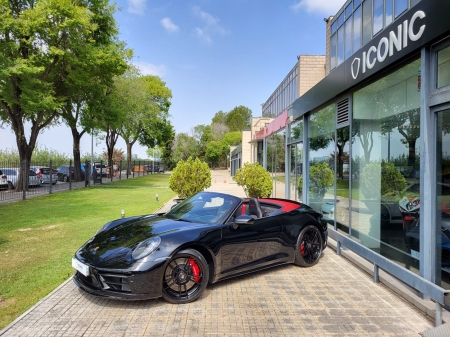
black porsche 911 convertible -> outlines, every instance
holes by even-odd
[[[228,278],[287,263],[293,263],[305,267],[313,266],[317,263],[327,242],[327,224],[322,215],[308,206],[291,200],[263,198],[241,198],[226,194],[209,192],[201,192],[179,204],[166,213],[145,215],[115,220],[106,224],[85,244],[76,253],[71,265],[77,270],[73,278],[77,286],[92,295],[123,299],[145,299],[161,297],[172,303],[187,303],[197,299],[209,283],[213,283]]]

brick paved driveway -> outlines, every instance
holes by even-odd
[[[327,248],[318,264],[310,269],[287,265],[210,285],[201,298],[191,304],[179,305],[169,304],[161,299],[135,302],[126,302],[92,297],[81,292],[70,279],[10,325],[0,332],[1,337],[18,336],[96,336],[251,336],[418,336],[422,332],[433,327],[433,323],[423,314],[379,283],[374,283],[372,278],[345,259],[336,255],[333,249]],[[216,181],[210,189],[240,195],[244,193],[224,175],[216,177]]]
[[[0,332],[1,336],[163,336],[362,336],[419,336],[419,333],[433,327],[433,323],[409,304],[400,299],[381,284],[374,283],[371,278],[346,260],[336,255],[332,249],[327,248],[319,264],[311,268],[304,268],[288,265],[210,285],[199,300],[185,305],[170,304],[161,299],[144,301],[126,302],[92,297],[83,293],[69,280],[8,327]]]

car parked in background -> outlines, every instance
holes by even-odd
[[[0,170],[0,189],[8,189],[8,183],[6,175],[3,174],[2,170]]]
[[[102,177],[106,177],[107,175],[107,170],[108,172],[106,165],[99,163],[94,163],[94,166],[97,173],[97,175],[102,175]]]
[[[74,178],[74,168],[69,166],[61,165],[63,166],[59,166],[56,168],[58,180],[60,181],[67,182],[69,181],[69,177],[70,175],[70,180],[73,180]],[[69,172],[70,170],[70,174]]]
[[[57,183],[58,179],[58,174],[57,176],[56,170],[52,170],[48,167],[38,166],[31,166],[30,169],[31,170],[35,172],[37,176],[41,183],[42,184],[48,184],[52,183],[53,185]]]
[[[20,168],[1,168],[2,173],[6,176],[7,181],[9,190],[10,189],[14,189],[16,186],[19,178],[20,172]],[[30,169],[29,172],[28,186],[31,187],[39,187],[41,184],[35,172]]]

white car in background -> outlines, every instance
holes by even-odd
[[[0,189],[8,189],[8,183],[6,175],[3,174],[2,170],[0,170]]]
[[[4,176],[6,176],[8,187],[10,189],[15,189],[19,178],[20,170],[19,168],[0,168],[1,172],[2,171]],[[37,176],[35,172],[31,170],[29,170],[29,175],[28,186],[31,187],[37,187],[41,186],[41,183]]]

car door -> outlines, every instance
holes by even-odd
[[[224,278],[236,274],[243,273],[275,263],[278,258],[281,244],[280,240],[281,232],[281,223],[276,216],[268,216],[255,219],[252,224],[238,225],[233,221],[234,217],[226,224],[222,228],[222,244],[220,250],[220,265],[218,278]]]

